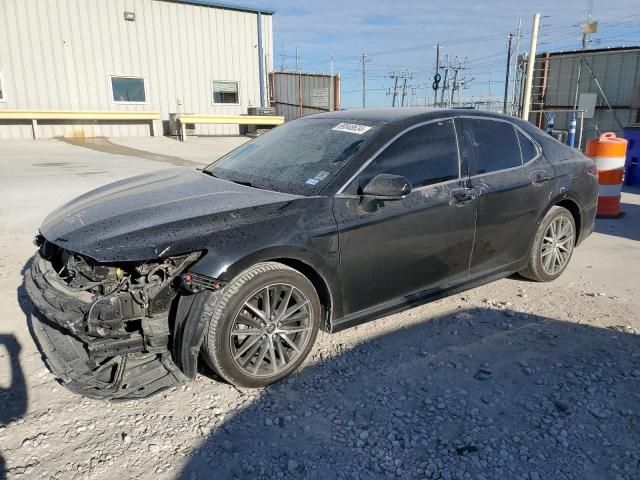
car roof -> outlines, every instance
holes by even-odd
[[[443,117],[467,115],[480,116],[491,118],[498,118],[508,120],[514,122],[515,118],[511,116],[472,109],[448,109],[417,107],[387,107],[383,108],[350,109],[324,113],[313,115],[313,118],[339,119],[355,121],[360,120],[364,122],[387,123],[410,123]]]

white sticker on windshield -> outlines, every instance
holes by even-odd
[[[305,183],[308,185],[315,186],[319,184],[319,183],[330,175],[330,173],[325,171],[320,171],[316,176],[308,179]]]
[[[340,123],[331,130],[340,131],[352,133],[356,134],[361,135],[372,129],[372,127],[362,125],[347,123]]]

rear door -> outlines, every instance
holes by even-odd
[[[449,118],[416,126],[401,134],[356,175],[343,192],[335,197],[334,212],[338,226],[345,316],[396,299],[410,300],[412,294],[467,275],[474,235],[475,210],[474,197],[465,195],[464,181],[466,166],[461,167],[454,121]],[[374,209],[363,208],[362,197],[358,194],[372,178],[381,173],[404,175],[413,185],[412,193],[402,200],[380,201]]]
[[[548,204],[553,170],[542,155],[538,145],[524,132],[507,120],[477,117],[462,117],[460,122],[465,141],[464,155],[470,162],[470,185],[477,193],[477,213],[476,238],[471,265],[471,274],[488,272],[523,260],[527,254],[540,217]]]

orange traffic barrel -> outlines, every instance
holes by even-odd
[[[597,216],[607,218],[617,218],[625,214],[620,208],[620,202],[624,173],[627,145],[627,140],[618,137],[612,132],[607,132],[596,138],[587,140],[586,155],[594,159],[598,173],[598,195]]]

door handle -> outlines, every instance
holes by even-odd
[[[536,185],[541,185],[546,183],[550,181],[551,177],[545,173],[540,173],[533,179],[532,183]]]

